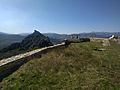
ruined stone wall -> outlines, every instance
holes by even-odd
[[[0,60],[0,81],[5,77],[7,76],[16,70],[22,65],[30,60],[34,58],[40,58],[42,54],[46,53],[51,49],[63,46],[65,45],[64,41],[63,43],[52,46],[46,47],[39,49],[38,49],[28,52],[14,56],[12,56],[12,57]]]

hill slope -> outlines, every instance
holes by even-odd
[[[26,64],[24,65],[17,71],[3,80],[0,85],[0,89],[3,90],[47,90],[61,90],[59,89],[66,90],[119,90],[120,86],[120,59],[120,49],[119,45],[115,44],[109,47],[102,47],[100,43],[86,42],[88,43],[84,43],[72,44],[66,48],[58,48],[53,50],[49,53],[40,58],[32,60]],[[96,48],[104,48],[107,50],[105,51],[97,51],[93,50]]]

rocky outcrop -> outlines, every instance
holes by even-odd
[[[22,40],[20,49],[26,49],[24,50],[28,49],[39,48],[53,45],[50,41],[50,39],[39,32],[35,30],[33,34],[31,34],[28,36],[23,40]]]

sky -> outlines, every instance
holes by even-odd
[[[73,33],[92,32],[120,32],[120,0],[0,0],[0,32],[11,33],[30,33],[34,31],[34,30],[38,30],[42,33],[52,33],[69,34]]]

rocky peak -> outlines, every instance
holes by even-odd
[[[42,34],[38,31],[36,30],[35,30],[34,30],[33,34],[36,35]]]
[[[23,51],[32,50],[38,48],[46,47],[49,46],[53,45],[48,37],[45,36],[38,31],[36,30],[34,30],[34,32],[26,37],[26,38],[23,39],[22,42],[18,43],[14,43],[7,47],[1,50],[2,52],[6,52],[12,50],[25,50]]]
[[[39,31],[35,30],[34,31],[34,32],[26,37],[21,43],[21,45],[22,49],[26,49],[35,48],[39,48],[49,46],[53,44],[51,43],[49,38],[40,33]]]

